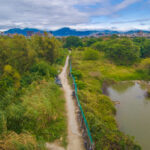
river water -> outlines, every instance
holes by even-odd
[[[118,83],[111,86],[109,86],[107,90],[108,94],[113,101],[117,101],[117,105],[116,106],[117,112],[116,117],[120,130],[125,133],[131,136],[134,136],[136,141],[141,145],[143,150],[150,150],[150,98],[148,98],[144,95],[146,95],[146,91],[140,84],[133,82],[121,82],[123,83]]]

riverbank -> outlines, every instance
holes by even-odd
[[[114,104],[108,96],[103,95],[102,87],[104,82],[107,83],[130,80],[136,80],[147,79],[148,81],[148,76],[139,72],[138,73],[134,67],[121,66],[117,66],[105,58],[104,53],[99,53],[99,60],[84,60],[84,51],[78,51],[76,50],[72,52],[72,59],[73,73],[76,79],[78,86],[78,92],[80,101],[85,113],[94,141],[96,144],[96,149],[99,150],[99,148],[104,149],[117,149],[115,150],[126,149],[131,150],[135,149],[139,150],[141,148],[135,143],[134,139],[126,135],[119,131],[115,118],[116,109]]]

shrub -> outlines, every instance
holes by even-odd
[[[93,49],[100,51],[106,51],[107,43],[106,41],[99,41],[97,42],[92,45]]]
[[[148,39],[144,41],[141,47],[141,54],[143,58],[150,57],[150,40]]]
[[[77,80],[83,79],[82,78],[82,74],[80,70],[76,70],[74,69],[73,68],[72,73]]]
[[[150,75],[150,58],[145,58],[147,59],[143,59],[139,66],[137,70],[145,72]]]
[[[6,132],[7,130],[6,124],[6,120],[5,113],[2,111],[0,111],[0,134],[2,134]]]
[[[6,150],[35,150],[40,149],[38,150],[43,150],[45,149],[44,146],[40,148],[40,146],[39,148],[35,138],[28,133],[17,134],[14,132],[10,132],[10,133],[3,135],[3,139],[0,139],[0,148]]]
[[[80,90],[85,88],[86,86],[87,85],[83,82],[78,80],[76,81],[78,89],[80,89]]]
[[[82,40],[78,37],[74,36],[70,36],[66,38],[66,41],[64,45],[65,48],[71,48],[76,47],[83,46]]]
[[[109,42],[108,45],[106,52],[106,56],[117,64],[120,65],[131,65],[137,61],[139,60],[140,56],[140,47],[136,45],[134,45],[132,41],[129,39],[116,39],[116,40]]]
[[[98,60],[99,56],[99,52],[90,48],[87,48],[84,52],[84,59],[87,60]]]
[[[40,61],[40,62],[32,66],[30,70],[31,73],[36,73],[40,75],[40,76],[53,77],[54,77],[58,74],[56,68],[55,68],[46,62],[44,61]]]

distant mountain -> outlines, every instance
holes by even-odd
[[[116,31],[110,30],[98,30],[100,31],[96,30],[98,31],[94,30],[80,31],[73,29],[72,29],[65,27],[66,28],[62,28],[58,30],[52,31],[48,31],[46,32],[50,32],[55,36],[85,36],[97,34],[97,35],[101,35],[106,34],[104,35],[113,34],[118,34],[120,33],[131,34],[140,32],[142,30],[133,30],[125,32]],[[30,31],[35,33],[39,32],[42,33],[45,31],[41,30],[40,30],[32,28],[27,28],[23,29],[17,28],[13,28],[15,29],[8,29],[10,30],[3,32],[6,34],[16,34],[14,33],[25,35],[23,36],[27,36],[27,32]],[[145,33],[150,33],[150,31],[142,31]]]
[[[61,28],[61,29],[53,31],[48,31],[46,32],[50,32],[55,36],[87,36],[94,33],[98,33],[98,31],[92,31],[94,30],[90,31],[92,30],[86,31],[78,31],[74,29],[66,28]],[[13,28],[15,29],[8,29],[10,30],[3,32],[6,34],[21,34],[25,36],[27,36],[27,32],[30,31],[36,33],[38,32],[43,33],[44,31],[32,28],[27,28],[23,29],[17,28]]]
[[[90,31],[92,30],[84,31],[78,31],[74,29],[66,28],[61,28],[61,29],[54,31],[52,31],[52,34],[55,36],[87,36],[94,33],[97,33],[99,31]]]
[[[141,30],[131,30],[124,33],[129,34],[137,33],[141,32]],[[142,30],[143,33],[150,33],[150,31]]]
[[[122,32],[110,30],[100,30],[102,31],[97,31],[99,32],[95,34],[101,35],[106,34],[104,35],[113,34],[118,34]]]
[[[25,36],[27,36],[27,32],[30,31],[36,33],[38,32],[43,33],[44,31],[32,28],[27,28],[23,29],[17,28],[13,28],[15,29],[8,29],[10,30],[3,32],[6,34],[21,34]]]

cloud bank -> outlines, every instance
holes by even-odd
[[[119,26],[119,25],[107,20],[108,21],[105,23],[99,23],[93,24],[91,20],[95,17],[108,17],[113,18],[113,17],[118,15],[118,12],[125,9],[129,6],[138,2],[142,0],[122,0],[120,3],[120,0],[115,0],[118,1],[116,4],[112,4],[112,0],[0,0],[0,30],[3,30],[11,28],[25,28],[25,27],[42,29],[47,30],[52,30],[57,29],[63,27],[70,27],[78,29],[100,29],[105,28],[112,29],[110,28],[121,29],[125,29],[123,24]],[[106,21],[106,20],[102,20],[100,19],[97,21],[102,22]],[[144,28],[148,28],[150,27],[146,25]],[[135,27],[141,27],[139,26],[141,25],[137,26],[137,23]],[[142,21],[140,21],[140,24],[142,24]]]

